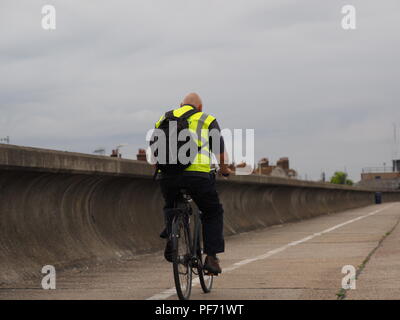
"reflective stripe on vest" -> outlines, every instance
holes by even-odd
[[[200,150],[196,156],[193,162],[190,166],[185,169],[185,171],[210,172],[211,158],[209,147],[209,136],[208,129],[210,125],[216,118],[203,112],[199,112],[194,114],[188,118],[189,128],[190,132],[196,133],[197,139],[196,143],[198,144]],[[173,110],[173,115],[176,117],[180,117],[188,111],[194,108],[189,105],[185,105],[177,109]],[[165,117],[165,115],[162,115],[154,127],[158,128]]]

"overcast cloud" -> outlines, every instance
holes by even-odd
[[[205,112],[215,115],[224,128],[255,128],[256,158],[269,157],[274,163],[280,156],[289,156],[292,165],[302,177],[318,179],[323,170],[330,176],[334,171],[346,168],[352,178],[358,181],[362,167],[390,164],[393,150],[393,123],[400,125],[399,71],[400,43],[400,4],[399,0],[305,1],[281,0],[266,1],[254,0],[153,1],[55,0],[1,0],[0,8],[0,137],[10,135],[12,144],[91,153],[99,146],[106,147],[108,154],[118,143],[130,143],[122,151],[125,156],[133,158],[138,148],[145,146],[145,133],[164,112],[176,106],[187,92],[196,91],[203,97]],[[54,32],[41,29],[41,9],[44,4],[53,4],[57,11],[57,28]],[[357,8],[357,30],[346,31],[341,28],[341,7],[350,3]]]

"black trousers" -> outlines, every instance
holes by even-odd
[[[209,255],[220,253],[224,251],[223,222],[223,207],[219,200],[218,194],[215,187],[215,180],[210,178],[197,176],[188,176],[181,175],[172,177],[165,177],[160,180],[161,191],[165,201],[164,212],[166,225],[166,229],[169,230],[173,219],[171,208],[173,208],[175,200],[181,188],[185,188],[188,192],[202,213],[201,217],[203,228],[204,252]]]

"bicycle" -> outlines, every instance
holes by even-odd
[[[209,293],[212,288],[214,275],[209,273],[203,268],[205,259],[202,246],[202,237],[201,210],[193,211],[191,204],[192,200],[186,189],[181,189],[178,197],[175,203],[176,212],[172,222],[171,235],[173,254],[173,269],[175,285],[178,296],[180,300],[188,300],[190,296],[192,287],[192,275],[194,274],[198,276],[201,287],[204,293]],[[191,215],[194,219],[193,230],[191,230],[190,223]],[[214,169],[211,173],[211,178],[215,180],[216,172]]]

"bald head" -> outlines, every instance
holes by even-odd
[[[197,93],[190,93],[186,95],[181,104],[181,106],[188,104],[189,104],[195,107],[198,111],[202,111],[202,101],[200,97]]]

